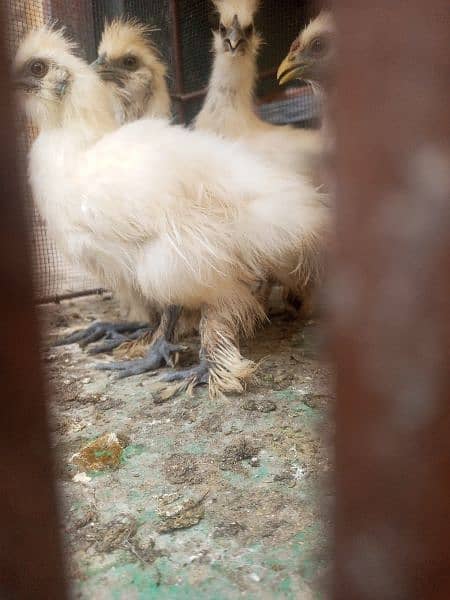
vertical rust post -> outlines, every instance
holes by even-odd
[[[173,63],[175,79],[175,87],[174,92],[177,104],[177,108],[180,119],[183,124],[186,124],[185,110],[183,98],[184,90],[184,83],[182,65],[182,54],[180,28],[179,13],[179,9],[177,0],[169,0],[169,21],[171,25],[171,44],[173,51]]]
[[[6,37],[0,36],[0,140],[0,187],[1,191],[0,248],[0,498],[0,598],[19,600],[66,599],[60,539],[58,531],[57,510],[40,358],[37,321],[33,303],[32,279],[29,241],[27,236],[24,198],[19,184],[12,104],[8,74],[9,63],[3,43]],[[4,31],[4,21],[0,13],[0,31]]]
[[[450,598],[450,174],[450,122],[447,111],[450,94],[449,12],[447,0],[369,1],[342,0],[335,3],[340,39],[340,62],[336,110],[338,187],[337,206],[337,240],[331,296],[334,316],[333,346],[337,370],[336,492],[337,496],[334,599],[339,600],[401,600]]]

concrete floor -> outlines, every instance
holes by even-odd
[[[44,358],[52,391],[52,439],[58,458],[57,470],[59,490],[63,503],[63,520],[73,597],[92,600],[175,599],[304,599],[325,597],[328,575],[327,530],[332,497],[327,485],[330,469],[327,447],[332,431],[328,415],[331,405],[330,370],[317,356],[317,326],[276,319],[243,347],[243,354],[262,363],[257,382],[242,396],[230,396],[223,400],[210,400],[205,389],[198,389],[193,397],[181,395],[160,404],[156,378],[143,375],[115,382],[109,374],[93,369],[97,361],[111,360],[106,354],[94,358],[77,346],[47,347]],[[96,320],[116,319],[119,308],[112,299],[96,297],[41,307],[41,315],[47,332],[46,342]],[[89,471],[89,465],[73,455],[108,432],[111,448],[96,447],[90,454],[102,464]],[[196,351],[198,341],[194,338],[186,342]]]

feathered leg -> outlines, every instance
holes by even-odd
[[[208,383],[210,397],[217,397],[225,393],[240,393],[244,390],[246,382],[255,374],[257,366],[253,361],[246,359],[240,354],[237,343],[238,333],[238,325],[233,317],[233,312],[223,308],[203,307],[200,325],[201,344],[199,365],[195,367],[165,374],[159,379],[167,383],[182,382],[165,396],[169,396],[181,391],[191,391],[195,386]],[[250,323],[251,316],[247,315],[246,329],[252,329],[254,323]]]
[[[170,306],[162,312],[159,326],[154,335],[153,340],[145,357],[141,359],[103,364],[99,364],[96,368],[100,370],[108,370],[119,371],[118,378],[123,378],[144,373],[149,371],[153,371],[166,365],[171,367],[175,364],[172,356],[177,353],[186,349],[186,346],[178,345],[173,343],[175,328],[182,310],[179,306]]]

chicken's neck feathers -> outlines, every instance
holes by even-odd
[[[147,106],[147,109],[144,113],[143,117],[158,118],[171,118],[171,103],[167,85],[164,74],[162,73],[155,73],[155,80],[152,97]]]
[[[137,89],[128,89],[126,86],[122,88],[112,84],[111,88],[116,118],[121,125],[143,118],[171,118],[171,102],[165,78],[165,71],[161,69],[161,72],[154,70],[152,79],[148,81],[148,87],[140,87]]]
[[[54,111],[52,118],[40,124],[41,133],[52,131],[62,131],[69,137],[73,137],[77,144],[84,142],[87,145],[92,144],[106,134],[117,128],[113,105],[110,97],[106,90],[105,85],[88,66],[79,67],[80,72],[72,79],[68,90],[61,104],[59,111]]]
[[[232,56],[228,53],[218,52],[215,56],[211,77],[205,102],[196,122],[196,126],[201,129],[209,129],[221,134],[240,134],[264,127],[265,123],[256,115],[254,105],[254,90],[257,74],[256,54],[249,53],[239,56]]]

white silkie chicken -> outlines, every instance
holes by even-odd
[[[256,114],[254,94],[257,77],[257,58],[262,39],[255,29],[254,18],[259,6],[259,0],[212,0],[218,12],[218,29],[213,32],[213,44],[214,60],[206,97],[202,108],[195,120],[195,128],[214,132],[226,138],[242,140],[253,151],[276,164],[315,179],[316,168],[322,149],[322,140],[318,131],[297,129],[290,126],[277,126],[264,121]]]
[[[337,57],[337,34],[335,22],[331,12],[323,10],[303,28],[292,44],[288,54],[279,66],[277,76],[280,85],[296,79],[307,81],[320,98],[322,109],[322,122],[320,131],[323,142],[323,150],[318,173],[319,178],[330,197],[334,197],[335,179],[334,174],[335,136],[330,115],[332,109],[334,89],[335,69]]]
[[[188,131],[158,119],[141,120],[117,129],[110,97],[98,75],[74,53],[74,48],[61,31],[45,28],[28,33],[17,52],[14,65],[16,84],[27,115],[40,130],[30,152],[29,173],[33,195],[55,241],[69,260],[82,265],[111,290],[121,281],[164,311],[160,326],[146,358],[124,366],[127,374],[155,369],[171,362],[171,355],[180,348],[171,342],[180,307],[201,310],[201,350],[199,367],[169,374],[166,380],[180,380],[191,385],[208,380],[211,395],[242,390],[255,365],[241,356],[236,343],[239,331],[249,333],[262,311],[250,290],[250,282],[289,257],[300,279],[316,273],[317,247],[328,227],[328,212],[323,208],[318,193],[303,179],[259,161],[240,145],[226,142],[208,134]],[[122,369],[121,362],[112,368]]]
[[[259,0],[212,0],[218,15],[218,28],[213,33],[214,60],[205,102],[195,121],[195,128],[214,132],[226,138],[240,140],[261,157],[281,166],[306,176],[317,186],[323,184],[320,177],[323,146],[323,139],[320,131],[299,129],[289,126],[277,126],[263,121],[255,111],[254,93],[257,77],[257,60],[261,39],[254,26],[254,18],[260,4]],[[299,287],[297,277],[291,277],[292,263],[280,266],[279,270],[270,274],[271,278],[284,284],[287,307],[296,314],[300,305],[303,317],[309,317],[313,311],[313,286],[309,284],[304,288]],[[271,287],[271,281],[261,283],[258,292],[263,304],[267,305]]]

